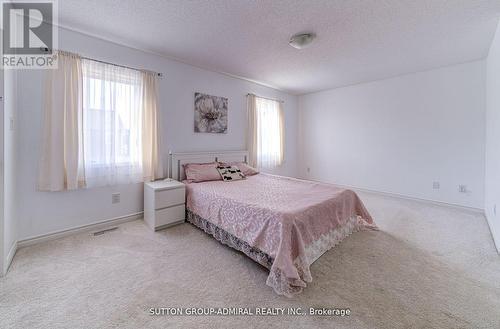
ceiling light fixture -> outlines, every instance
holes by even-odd
[[[289,45],[297,49],[302,49],[308,47],[316,36],[314,33],[300,33],[292,36],[289,41]]]

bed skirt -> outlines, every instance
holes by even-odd
[[[274,260],[266,253],[258,249],[251,246],[246,242],[240,239],[194,213],[188,209],[186,209],[186,217],[188,222],[201,229],[208,234],[212,235],[218,241],[230,247],[243,253],[250,258],[268,269],[271,269]]]
[[[308,282],[312,282],[312,277],[310,271],[310,265],[324,253],[338,244],[345,238],[354,232],[367,229],[377,230],[375,224],[368,224],[364,219],[359,216],[353,216],[347,220],[343,226],[334,228],[329,232],[321,237],[307,248],[304,255],[300,255],[293,260],[293,264],[296,269],[298,274],[298,278],[293,278],[287,277],[282,269],[277,266],[273,267],[274,259],[266,253],[252,246],[235,236],[191,211],[186,209],[187,221],[211,235],[220,242],[230,247],[243,253],[250,258],[268,269],[270,273],[265,283],[274,289],[277,294],[292,297],[301,292]]]

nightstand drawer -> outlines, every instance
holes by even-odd
[[[185,206],[184,204],[176,206],[155,211],[156,228],[160,228],[162,226],[167,225],[181,221],[185,220]]]
[[[175,188],[177,189],[172,189],[157,191],[155,194],[155,209],[159,209],[176,205],[185,204],[185,188]]]
[[[164,180],[159,180],[145,183],[144,194],[144,220],[147,225],[155,231],[175,224],[182,223],[185,218],[185,186],[183,183],[169,179]]]

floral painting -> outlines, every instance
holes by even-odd
[[[195,107],[194,128],[195,132],[206,133],[227,133],[227,122],[228,100],[227,98],[208,95],[196,92],[195,95]]]

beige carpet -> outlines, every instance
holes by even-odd
[[[0,280],[0,328],[191,328],[198,327],[225,328],[250,327],[305,328],[329,327],[342,328],[500,328],[500,257],[495,251],[485,219],[479,214],[417,202],[396,199],[363,193],[361,197],[382,231],[356,233],[320,258],[312,267],[313,281],[304,293],[293,299],[275,295],[265,284],[266,270],[242,255],[222,245],[189,224],[185,224],[156,233],[149,232],[140,220],[125,224],[116,231],[100,236],[82,234],[25,248],[19,250],[8,275]],[[242,317],[149,316],[149,307],[172,307],[233,307],[345,307],[351,309],[351,316],[342,318],[310,316]]]

